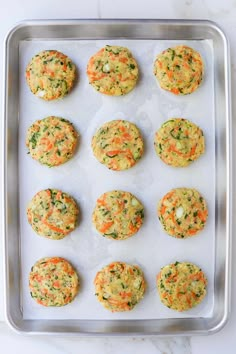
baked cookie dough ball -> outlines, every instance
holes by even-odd
[[[127,48],[118,46],[110,46],[108,45],[101,49],[95,54],[90,58],[87,67],[87,74],[89,79],[89,83],[98,91],[102,93],[107,95],[118,96],[126,94],[132,90],[136,84],[139,75],[138,66],[130,51]]]
[[[203,229],[207,221],[208,213],[207,205],[205,200],[196,189],[184,188],[177,188],[170,191],[159,201],[157,211],[158,217],[164,229],[168,234],[177,238],[187,238],[193,236],[199,232]]]
[[[65,96],[72,89],[73,85],[76,75],[76,70],[75,66],[69,57],[62,53],[58,51],[54,50],[46,50],[39,53],[32,58],[28,65],[26,69],[26,79],[32,93],[41,98],[45,100],[53,100],[61,98]]]
[[[143,298],[146,286],[142,270],[138,266],[134,265],[130,265],[126,263],[122,262],[113,262],[100,270],[96,275],[94,280],[95,290],[95,294],[99,302],[107,309],[113,312],[119,312],[132,310],[137,303]]]
[[[184,95],[189,94],[195,91],[200,85],[202,80],[204,67],[202,58],[200,54],[196,51],[188,46],[183,45],[179,45],[172,48],[168,48],[158,55],[155,61],[154,66],[154,74],[158,81],[161,88],[165,90],[169,91],[177,95]]]
[[[32,124],[29,128],[27,132],[26,145],[32,158],[38,161],[42,164],[46,165],[50,167],[61,165],[71,159],[75,151],[77,145],[78,139],[78,134],[73,126],[71,122],[63,118],[52,116],[39,120],[38,120]]]
[[[39,304],[46,306],[63,306],[69,304],[74,299],[77,294],[79,290],[79,279],[77,274],[75,270],[69,262],[63,258],[59,257],[47,257],[41,259],[37,261],[31,269],[29,276],[29,286],[31,297]]]
[[[47,189],[39,192],[33,197],[28,206],[27,211],[27,217],[29,223],[37,234],[45,237],[50,239],[57,240],[64,238],[66,236],[76,228],[78,219],[79,209],[74,199],[68,194],[56,189]]]
[[[163,267],[157,276],[157,286],[160,299],[163,304],[169,308],[180,312],[188,310],[196,306],[201,303],[204,298],[206,294],[207,280],[206,276],[200,268],[194,264],[187,262],[176,262],[171,264],[170,264]]]
[[[205,151],[205,139],[202,130],[198,126],[186,119],[177,118],[166,121],[156,133],[154,143],[155,150],[157,154],[166,164],[177,167],[184,167],[189,165],[193,161],[199,158]]]
[[[135,234],[139,230],[142,225],[144,216],[144,208],[140,201],[133,195],[131,193],[122,191],[115,190],[110,192],[107,192],[100,196],[96,203],[95,208],[93,212],[92,219],[94,225],[97,231],[102,235],[108,238],[116,240],[123,240],[128,238]]]
[[[94,156],[98,159],[99,162],[105,165],[110,169],[118,171],[128,169],[135,165],[142,156],[144,149],[144,145],[142,137],[139,130],[136,125],[132,123],[125,120],[114,120],[108,122],[104,124],[99,128],[95,134],[92,139],[92,148]]]

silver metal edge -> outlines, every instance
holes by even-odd
[[[3,109],[2,144],[2,155],[3,159],[1,164],[3,181],[2,196],[2,210],[3,222],[2,226],[3,234],[3,268],[4,272],[3,276],[4,284],[4,313],[7,324],[18,334],[33,335],[42,335],[42,333],[37,331],[32,332],[21,330],[12,320],[9,314],[9,305],[7,297],[7,279],[9,274],[9,270],[6,262],[7,250],[8,248],[6,236],[6,194],[7,189],[6,166],[6,104],[7,90],[8,86],[5,84],[7,76],[7,63],[6,59],[8,43],[13,34],[23,27],[32,26],[38,24],[45,25],[60,24],[64,25],[74,23],[140,23],[167,23],[174,24],[197,25],[204,24],[219,33],[222,38],[224,45],[224,55],[227,66],[224,68],[226,81],[225,85],[226,99],[226,137],[227,149],[226,153],[227,159],[226,163],[227,175],[227,200],[226,231],[226,262],[225,277],[226,281],[225,296],[225,308],[224,315],[216,326],[208,330],[201,330],[191,331],[190,335],[204,335],[213,334],[219,331],[226,325],[229,318],[231,306],[231,262],[232,254],[231,250],[232,238],[232,156],[232,119],[231,96],[230,63],[230,51],[229,42],[223,30],[214,21],[197,19],[191,20],[159,19],[74,19],[70,20],[60,19],[52,20],[26,20],[19,22],[10,29],[7,34],[4,41],[3,58]],[[157,334],[152,332],[148,333],[138,333],[134,332],[124,333],[117,332],[107,333],[96,333],[86,332],[82,333],[62,332],[44,332],[45,335],[87,336],[91,337],[106,336],[114,336],[118,337],[137,336],[153,337],[158,335],[162,337],[177,336],[185,336],[186,333],[171,332],[163,334]]]
[[[224,56],[226,65],[224,69],[226,82],[225,83],[226,105],[226,146],[226,168],[227,178],[226,191],[227,195],[226,210],[226,256],[225,260],[226,264],[225,273],[226,284],[225,291],[225,308],[224,315],[217,325],[209,330],[209,334],[213,334],[218,332],[225,327],[229,319],[230,314],[231,310],[231,294],[232,272],[231,266],[232,262],[232,211],[233,203],[232,182],[233,178],[232,139],[232,109],[231,86],[230,45],[228,39],[225,34],[223,30],[214,22],[210,22],[212,27],[220,34],[224,43]]]
[[[7,223],[7,126],[6,122],[7,118],[7,101],[8,85],[7,76],[8,68],[7,57],[8,45],[11,35],[21,27],[21,26],[16,25],[9,30],[4,39],[3,52],[3,86],[2,93],[3,91],[2,104],[2,135],[1,139],[2,145],[2,161],[1,165],[2,169],[1,171],[2,175],[2,196],[1,200],[2,208],[2,220],[3,242],[3,293],[4,313],[4,317],[6,322],[11,329],[15,332],[19,334],[24,334],[23,330],[16,325],[12,319],[10,315],[9,308],[8,291],[8,287],[9,269],[7,260],[8,248],[7,231],[6,227]],[[22,25],[25,21],[22,21]],[[27,333],[30,334],[30,332]]]
[[[7,212],[6,214],[7,206],[7,197],[6,199],[7,191],[7,179],[6,174],[7,168],[6,164],[7,160],[7,132],[6,128],[7,110],[7,94],[8,90],[7,71],[8,66],[7,63],[7,57],[8,39],[9,38],[5,37],[3,49],[3,85],[2,112],[3,121],[2,126],[2,167],[2,200],[4,204],[2,208],[2,228],[4,237],[3,238],[3,281],[4,289],[3,293],[4,307],[4,316],[7,323],[13,330],[14,326],[10,318],[8,308],[9,307],[7,294],[8,288],[8,280],[9,272],[7,258],[8,251],[7,232],[6,228],[7,222]]]
[[[102,19],[92,19],[86,18],[88,19],[46,19],[48,20],[42,19],[31,19],[23,20],[18,22],[9,29],[6,35],[5,39],[5,43],[7,43],[12,35],[20,29],[25,27],[39,25],[52,25],[59,24],[63,25],[74,24],[91,23],[96,24],[112,24],[116,23],[118,24],[141,23],[139,22],[146,23],[152,23],[167,24],[167,23],[175,25],[196,25],[194,26],[205,25],[210,27],[219,33],[223,39],[227,42],[226,35],[216,22],[210,20],[194,19],[189,20],[187,19],[112,19],[108,18]]]
[[[7,311],[8,307],[7,298],[7,280],[8,276],[7,257],[8,252],[7,251],[7,244],[6,221],[6,209],[7,205],[6,200],[6,180],[7,182],[6,173],[6,114],[7,85],[6,75],[7,69],[7,44],[5,38],[3,49],[3,76],[2,93],[3,91],[2,100],[2,132],[1,141],[2,161],[1,165],[2,181],[2,197],[1,202],[2,206],[1,210],[2,222],[3,246],[3,281],[4,289],[3,293],[4,309],[4,315],[5,319],[8,319],[8,315]]]

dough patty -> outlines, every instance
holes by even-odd
[[[92,139],[92,148],[94,155],[98,160],[101,163],[105,165],[110,169],[118,171],[128,169],[136,164],[137,162],[142,156],[144,148],[142,137],[137,127],[132,123],[125,120],[114,120],[108,122],[104,124],[99,128],[95,134]]]
[[[139,75],[138,66],[130,51],[127,48],[118,46],[110,46],[108,45],[101,49],[95,54],[90,58],[87,67],[87,74],[89,79],[89,83],[98,91],[104,94],[118,96],[126,94],[132,90],[136,84]]]
[[[100,270],[97,274],[94,280],[95,288],[95,294],[99,302],[107,309],[113,312],[129,311],[143,298],[145,290],[145,282],[144,277],[142,271],[138,266],[134,265],[130,265],[126,263],[122,262],[113,262]]]
[[[157,276],[157,287],[161,302],[166,306],[172,309],[180,312],[188,310],[194,307],[200,303],[204,298],[206,294],[207,279],[205,275],[201,269],[194,264],[187,262],[176,262],[171,264],[170,264],[163,267]]]
[[[135,234],[139,230],[142,225],[144,216],[144,208],[140,201],[133,195],[128,192],[120,191],[114,190],[116,191],[107,192],[100,196],[96,203],[95,210],[94,208],[92,219],[95,227],[99,233],[108,238],[118,240],[122,240],[130,237]]]
[[[41,259],[37,261],[31,269],[29,276],[29,283],[30,293],[33,299],[39,304],[46,306],[62,306],[66,305],[72,301],[78,293],[79,289],[79,281],[78,276],[76,272],[70,263],[66,260],[60,257],[47,257]]]
[[[163,226],[164,230],[170,235],[179,238],[185,238],[190,237],[196,234],[201,231],[204,227],[206,223],[208,215],[207,205],[204,199],[196,189],[184,188],[177,188],[170,191],[159,201],[157,213],[158,213],[158,217]]]
[[[204,136],[202,130],[198,126],[186,119],[177,118],[166,121],[156,133],[154,142],[155,150],[157,154],[166,164],[177,167],[184,167],[189,165],[193,161],[197,159],[204,153],[205,149],[205,141]]]
[[[67,119],[51,116],[35,122],[30,126],[27,133],[26,144],[29,149],[30,154],[32,158],[50,167],[60,165],[71,159],[75,151],[77,145],[78,139],[78,134],[71,123]]]
[[[155,61],[154,66],[154,73],[162,89],[169,91],[177,95],[184,95],[189,94],[193,92],[198,88],[201,83],[203,75],[204,66],[203,65],[203,61],[200,54],[196,51],[188,46],[183,45],[179,45],[172,48],[168,48],[158,55]]]
[[[32,58],[28,65],[26,69],[26,80],[33,94],[45,100],[53,100],[64,97],[67,93],[68,94],[72,87],[76,76],[76,70],[75,66],[71,60],[64,54],[56,50],[46,50],[39,53]]]
[[[36,233],[47,238],[58,240],[63,238],[75,229],[77,224],[79,209],[74,199],[66,193],[56,189],[47,189],[39,192],[33,197],[29,204],[27,209],[27,213],[28,221]]]

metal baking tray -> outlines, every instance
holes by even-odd
[[[4,189],[3,198],[4,205],[3,212],[5,288],[5,313],[8,324],[19,333],[35,334],[106,335],[198,335],[214,333],[224,326],[228,318],[230,310],[231,233],[232,211],[232,163],[230,69],[229,47],[227,39],[221,29],[214,23],[207,21],[161,20],[48,20],[46,21],[25,21],[15,26],[8,34],[5,41],[5,65],[3,113],[4,125],[2,138],[3,156]],[[23,211],[22,211],[20,174],[22,174],[22,165],[20,147],[23,138],[20,126],[20,116],[22,95],[21,88],[22,67],[20,65],[20,43],[25,41],[34,43],[38,41],[44,42],[59,41],[71,43],[85,41],[105,41],[134,41],[138,43],[150,41],[157,43],[161,41],[200,42],[208,39],[212,45],[213,60],[212,71],[214,79],[212,89],[213,104],[214,130],[208,133],[214,141],[213,159],[215,163],[213,174],[214,196],[214,225],[211,237],[214,241],[213,258],[214,276],[211,285],[213,290],[212,305],[212,310],[209,316],[195,315],[183,316],[179,315],[159,316],[157,312],[150,316],[143,316],[141,312],[137,318],[133,317],[111,316],[100,318],[95,315],[86,316],[58,317],[54,316],[47,318],[43,316],[27,318],[24,312],[24,304],[23,297],[25,280],[23,276],[22,242],[26,242],[21,227]],[[24,174],[33,179],[35,171],[25,170]],[[174,98],[174,106],[178,107],[178,100]]]

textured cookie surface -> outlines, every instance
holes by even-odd
[[[194,307],[200,303],[204,298],[206,294],[207,280],[206,276],[200,268],[194,264],[187,262],[177,262],[170,264],[163,267],[157,276],[157,287],[161,302],[166,306],[174,310],[179,311],[185,311],[190,309]]]
[[[28,206],[27,211],[28,222],[30,223],[34,231],[38,234],[45,237],[52,239],[58,240],[63,238],[71,232],[76,228],[78,218],[79,210],[77,205],[74,199],[66,193],[59,190],[53,189],[47,189],[39,192],[33,197]]]
[[[127,238],[135,234],[140,228],[143,222],[144,214],[144,208],[140,201],[133,195],[128,192],[114,190],[103,194],[99,198],[96,203],[95,210],[94,208],[92,219],[95,227],[99,233],[108,238],[111,238],[117,240],[122,240]]]
[[[202,80],[204,67],[203,62],[201,56],[198,52],[191,48],[183,45],[180,45],[175,47],[166,49],[158,55],[155,61],[154,66],[154,74],[158,81],[161,88],[171,92],[177,95],[184,95],[189,94],[195,91],[199,86]]]
[[[163,226],[164,230],[170,235],[179,238],[185,238],[190,237],[196,234],[201,231],[204,227],[207,221],[208,213],[206,202],[204,199],[196,189],[184,188],[178,188],[170,191],[159,201],[157,213],[158,213],[158,217]]]
[[[68,94],[72,87],[76,76],[76,71],[75,66],[71,60],[64,54],[58,51],[54,50],[46,50],[39,53],[32,58],[28,65],[26,69],[26,79],[32,93],[41,98],[45,100],[52,100],[64,97],[67,93]]]
[[[120,170],[124,170],[129,168],[136,164],[138,160],[142,157],[144,146],[142,137],[137,127],[132,123],[125,120],[114,120],[106,123],[99,128],[95,134],[92,139],[92,146],[93,152],[95,156],[99,162],[105,165],[110,169],[119,171]]]
[[[26,144],[29,149],[30,154],[32,158],[50,167],[59,165],[64,163],[70,159],[73,155],[75,151],[78,139],[78,134],[71,123],[69,121],[59,117],[51,116],[35,122],[30,126],[27,133]]]
[[[122,262],[113,262],[100,270],[97,274],[94,281],[95,287],[95,294],[99,302],[107,309],[113,312],[129,311],[143,298],[145,290],[145,282],[142,270],[138,266],[134,265],[130,265],[126,263]]]
[[[130,51],[127,48],[118,46],[111,46],[107,45],[90,58],[87,67],[87,74],[89,79],[89,83],[98,91],[104,94],[118,96],[126,94],[132,90],[136,84],[138,77],[139,72],[138,70],[138,66]]]
[[[31,295],[34,300],[38,303],[44,306],[63,306],[69,303],[74,299],[77,294],[79,290],[79,281],[78,276],[76,272],[70,263],[66,260],[62,258],[58,257],[50,257],[46,258],[43,258],[37,261],[31,269],[29,276],[29,286]]]
[[[177,167],[184,167],[188,165],[193,161],[197,159],[204,153],[205,149],[205,141],[204,136],[202,130],[198,126],[186,119],[178,118],[166,121],[156,133],[154,142],[155,150],[157,154],[166,164]]]

